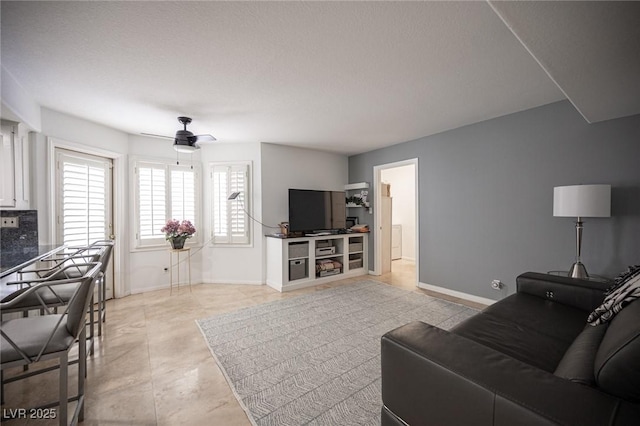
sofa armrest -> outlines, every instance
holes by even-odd
[[[613,283],[607,283],[532,272],[528,272],[516,277],[517,292],[524,293],[550,300],[577,308],[588,312],[592,311],[601,304],[604,298],[604,292]]]
[[[409,425],[423,424],[442,425],[472,424],[480,426],[541,425],[571,425],[592,426],[633,424],[640,412],[640,407],[620,400],[592,388],[563,379],[519,361],[478,343],[421,322],[412,322],[385,334],[381,339],[382,395],[384,407]]]

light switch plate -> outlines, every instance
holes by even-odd
[[[3,228],[18,228],[19,226],[19,218],[17,217],[4,217],[0,218],[0,227]]]

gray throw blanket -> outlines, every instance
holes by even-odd
[[[603,303],[590,314],[587,321],[590,325],[595,326],[608,322],[625,306],[634,300],[640,298],[640,265],[629,266],[629,270],[623,273],[616,278],[613,285],[608,291]]]

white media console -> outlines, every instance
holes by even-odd
[[[333,235],[311,236],[292,238],[280,238],[267,236],[267,285],[281,292],[315,285],[360,275],[368,274],[367,233],[350,233]]]

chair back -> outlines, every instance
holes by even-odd
[[[86,259],[90,262],[98,262],[102,263],[101,270],[101,275],[105,275],[108,267],[114,245],[115,244],[113,240],[98,240],[83,248],[79,249],[78,254]]]
[[[100,240],[92,243],[91,247],[101,247],[104,249],[100,253],[100,257],[96,260],[102,263],[101,270],[102,274],[105,274],[112,255],[113,248],[115,244],[113,240]]]
[[[69,302],[67,310],[67,319],[66,326],[69,333],[76,338],[77,338],[85,321],[87,310],[88,310],[96,280],[98,279],[102,265],[100,262],[92,262],[85,265],[87,270],[79,280],[78,288]]]
[[[19,318],[0,323],[0,332],[3,338],[2,347],[2,363],[9,362],[25,362],[29,363],[39,361],[43,355],[52,352],[48,348],[50,342],[58,342],[54,347],[60,347],[60,339],[68,339],[64,336],[72,337],[72,341],[78,338],[85,324],[86,315],[96,281],[100,274],[101,263],[95,262],[81,265],[75,265],[83,268],[83,273],[81,277],[56,280],[39,279],[37,284],[30,287],[16,297],[8,301],[0,303],[0,310],[10,309],[20,304],[45,288],[55,289],[64,286],[74,285],[74,291],[63,312],[53,316],[55,325],[47,321],[48,315],[29,318]],[[24,329],[26,323],[33,325],[30,321],[36,321],[45,325],[41,327],[35,326],[35,333],[40,335],[43,340],[35,346],[29,339],[30,331]],[[66,327],[66,333],[57,333],[62,327]],[[14,351],[7,349],[10,345]]]
[[[101,262],[109,248],[101,246],[97,247],[92,247],[88,246],[66,257],[65,260],[45,274],[45,278],[57,280],[68,278],[79,278],[83,276],[86,270],[85,265],[89,263]]]

